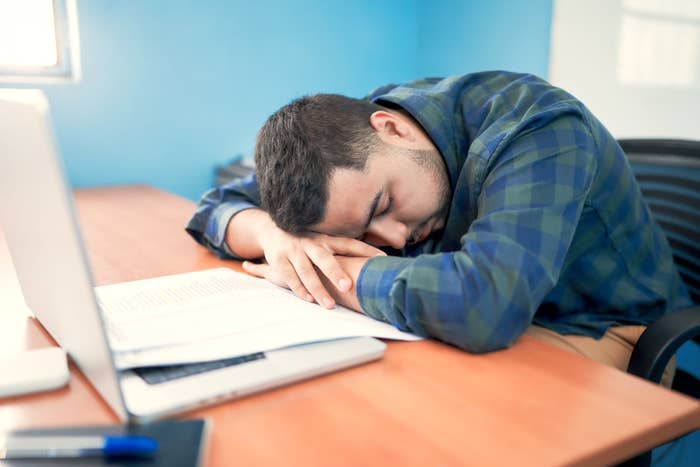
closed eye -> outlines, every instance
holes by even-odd
[[[377,218],[387,214],[392,210],[394,201],[392,196],[389,196],[388,202],[386,207],[380,212],[373,214],[375,215],[371,218]],[[359,235],[354,237],[356,239],[364,242],[367,235],[367,233],[365,230],[365,232]]]
[[[382,216],[390,212],[393,207],[393,197],[391,196],[389,196],[388,202],[386,207],[380,213],[376,214],[376,217]]]

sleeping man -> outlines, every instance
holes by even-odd
[[[525,333],[625,371],[633,346],[647,325],[675,309],[690,305],[690,300],[675,268],[668,243],[649,212],[625,156],[617,142],[583,104],[569,94],[532,75],[503,72],[484,72],[442,79],[427,79],[381,87],[362,100],[328,93],[302,97],[281,108],[266,121],[258,136],[255,149],[256,175],[205,193],[187,228],[191,236],[224,258],[244,259],[245,271],[292,290],[297,296],[329,308],[339,303],[403,330],[446,342],[470,352],[486,352],[506,348]],[[669,385],[674,370],[670,364],[662,382]]]

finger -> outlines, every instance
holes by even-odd
[[[348,256],[359,256],[363,257],[382,256],[386,255],[383,251],[371,245],[356,239],[339,237],[329,237],[326,241],[327,245],[331,248],[333,253]]]
[[[281,281],[283,282],[285,287],[287,287],[295,293],[298,297],[310,302],[314,302],[314,298],[307,288],[304,285],[293,265],[293,264],[288,261],[284,261],[282,266],[278,267],[279,272],[278,273],[281,277]]]
[[[242,266],[245,271],[250,274],[256,277],[262,278],[266,278],[267,273],[269,268],[269,264],[258,264],[248,261],[243,261]]]
[[[243,261],[243,267],[245,271],[257,277],[264,278],[270,282],[281,287],[289,288],[299,297],[309,302],[313,302],[313,298],[303,285],[297,276],[291,264],[286,261],[287,267],[278,267],[274,268],[267,264],[258,264],[247,261]]]
[[[346,292],[352,287],[352,281],[342,268],[333,254],[326,249],[316,244],[308,243],[305,247],[305,251],[309,258],[328,279],[341,291]]]
[[[304,286],[319,304],[327,308],[332,308],[335,304],[335,302],[325,288],[311,262],[304,252],[290,257],[290,260],[295,271]]]

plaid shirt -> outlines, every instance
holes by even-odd
[[[649,324],[668,311],[690,305],[690,300],[673,263],[670,248],[658,225],[654,222],[620,146],[588,109],[571,95],[534,76],[501,72],[485,72],[456,77],[420,80],[399,86],[389,85],[374,91],[368,98],[384,106],[399,107],[410,113],[427,132],[445,160],[453,195],[445,228],[417,245],[406,247],[395,255],[368,259],[357,281],[357,295],[365,313],[407,331],[439,339],[475,353],[508,347],[532,322],[563,334],[580,334],[599,338],[610,325]],[[250,178],[206,193],[187,228],[194,238],[223,257],[233,257],[225,242],[225,229],[231,217],[242,209],[260,205],[255,178]]]

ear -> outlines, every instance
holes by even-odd
[[[379,137],[386,142],[396,142],[398,139],[412,141],[415,137],[414,132],[410,125],[402,118],[398,115],[389,111],[380,110],[371,114],[370,119],[370,124],[374,130],[378,133]]]

